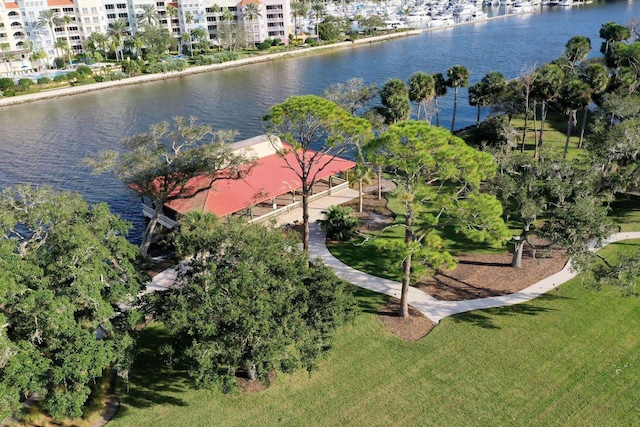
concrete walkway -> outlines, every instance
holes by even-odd
[[[416,288],[410,287],[408,298],[409,304],[437,324],[443,318],[464,312],[517,304],[529,301],[553,289],[577,276],[569,261],[561,271],[542,280],[517,293],[507,295],[463,301],[446,301],[438,300]],[[327,248],[325,235],[316,221],[323,216],[322,212],[330,206],[341,204],[358,197],[358,191],[351,189],[347,189],[337,194],[316,200],[310,203],[310,256],[313,258],[320,257],[324,263],[332,267],[338,276],[357,286],[376,292],[399,298],[401,294],[401,284],[395,281],[374,276],[360,271],[346,265],[332,255]],[[152,283],[147,284],[146,292],[165,290],[171,286],[175,280],[176,274],[175,269],[167,269],[153,277]],[[278,218],[276,225],[279,226],[302,221],[302,209],[298,208]],[[616,234],[605,240],[602,246],[618,241],[632,239],[640,239],[640,232],[627,232]],[[595,251],[595,244],[591,243],[590,248]]]
[[[408,303],[435,323],[439,322],[442,318],[469,311],[512,305],[529,301],[553,289],[577,276],[569,261],[561,271],[542,280],[517,293],[501,296],[462,301],[441,301],[413,287],[409,288]],[[320,229],[319,225],[314,223],[311,227],[310,244],[310,256],[315,257],[320,257],[325,263],[333,268],[338,276],[357,286],[376,292],[400,298],[401,290],[401,283],[371,275],[352,268],[343,263],[332,255],[327,248],[325,242],[325,235]],[[640,238],[640,232],[629,232],[625,233],[618,233],[605,240],[602,247],[617,241]],[[591,250],[595,250],[595,243],[590,244]]]

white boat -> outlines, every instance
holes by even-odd
[[[511,7],[511,13],[517,14],[520,13],[529,13],[533,12],[534,9],[532,5],[529,1],[518,1],[514,3],[513,3]]]
[[[563,6],[568,7],[573,6],[574,3],[573,0],[560,0],[558,3],[559,6]]]
[[[398,19],[389,19],[384,21],[386,25],[387,28],[391,29],[408,28],[408,26],[404,20]]]
[[[512,0],[500,0],[500,5],[505,6],[510,6],[512,4]]]
[[[424,8],[416,8],[418,9],[411,10],[408,15],[405,16],[405,22],[408,27],[417,27],[426,26],[432,19],[432,18],[428,10]]]
[[[479,10],[478,11],[471,15],[466,19],[469,21],[476,21],[485,20],[488,16],[488,14],[486,12]]]
[[[453,15],[461,17],[462,16],[469,16],[475,14],[478,10],[478,9],[475,5],[467,3],[463,4],[459,4],[454,8]]]

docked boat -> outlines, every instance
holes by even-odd
[[[528,1],[517,1],[511,5],[511,13],[517,14],[520,13],[529,13],[533,12],[534,9],[532,4]]]
[[[466,16],[470,16],[474,14],[478,11],[478,9],[475,5],[467,3],[462,3],[455,6],[453,13],[454,16],[462,17]]]
[[[405,22],[408,27],[423,27],[427,25],[432,19],[429,11],[425,8],[417,8],[410,11],[408,15],[405,16]]]
[[[560,6],[568,7],[573,6],[574,3],[573,0],[560,0],[558,3],[559,7]]]

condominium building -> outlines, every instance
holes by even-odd
[[[175,2],[148,0],[0,0],[0,41],[2,61],[27,59],[32,52],[43,50],[49,59],[61,56],[61,48],[56,48],[56,40],[65,39],[72,53],[83,53],[83,42],[93,33],[106,34],[110,23],[122,18],[129,24],[131,34],[135,34],[143,24],[161,25],[177,38],[196,29],[202,29],[207,32],[212,45],[220,44],[218,39],[222,25],[241,23],[248,43],[259,43],[266,39],[280,38],[285,44],[292,29],[290,0],[179,0]],[[154,7],[158,14],[157,22],[138,22],[145,4]],[[56,19],[45,19],[53,14],[46,11],[53,11]]]

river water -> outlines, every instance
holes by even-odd
[[[149,125],[176,116],[194,115],[218,129],[237,129],[240,139],[262,133],[261,118],[270,106],[296,94],[321,94],[326,86],[355,77],[382,86],[388,78],[406,79],[415,71],[446,73],[447,68],[457,64],[465,65],[471,72],[471,85],[489,71],[499,70],[508,78],[515,77],[524,69],[550,61],[561,55],[568,39],[576,35],[587,35],[592,41],[593,55],[599,55],[600,40],[597,33],[604,22],[613,21],[624,24],[633,18],[640,18],[640,4],[629,1],[600,1],[593,4],[570,8],[543,8],[540,12],[426,32],[418,36],[316,55],[288,59],[179,78],[8,107],[0,109],[0,188],[28,182],[81,193],[91,202],[109,202],[111,210],[134,224],[133,240],[139,235],[143,222],[137,197],[111,176],[94,176],[82,163],[83,158],[94,155],[100,150],[117,148],[122,137],[146,131]],[[461,91],[456,127],[463,127],[475,122],[475,108],[468,106],[466,90]],[[441,126],[450,127],[452,95],[441,100]]]

